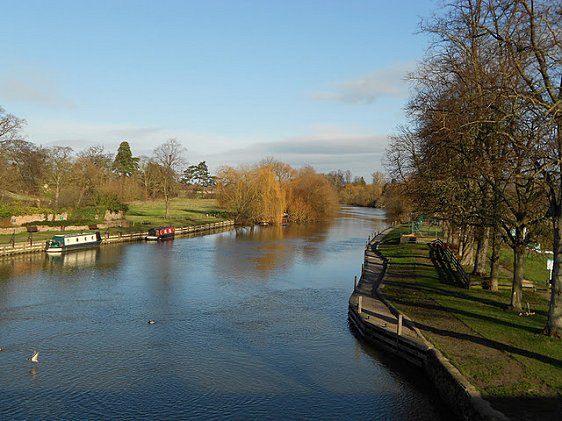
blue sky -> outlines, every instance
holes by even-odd
[[[221,165],[253,164],[272,156],[296,167],[311,165],[321,172],[350,169],[354,175],[367,177],[374,171],[381,169],[388,136],[407,120],[403,109],[408,99],[408,86],[403,77],[421,60],[428,45],[428,36],[418,33],[420,20],[434,14],[437,0],[384,1],[380,0],[150,0],[3,0],[0,21],[3,63],[0,67],[0,105],[9,112],[27,120],[25,132],[29,140],[44,146],[63,145],[79,150],[91,145],[102,145],[113,154],[122,140],[128,140],[135,155],[151,155],[153,148],[174,137],[188,149],[185,157],[191,164],[206,160],[213,172]]]

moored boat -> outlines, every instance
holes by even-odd
[[[148,232],[148,235],[144,238],[148,241],[161,241],[170,240],[174,239],[175,235],[175,231],[174,227],[170,226],[162,226],[160,227],[151,228]]]
[[[70,234],[66,235],[56,235],[51,238],[53,239],[48,240],[46,246],[46,252],[51,253],[59,253],[68,251],[98,247],[102,241],[101,235],[98,231],[93,233]]]

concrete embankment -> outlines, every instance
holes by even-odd
[[[471,420],[507,420],[506,416],[492,407],[468,381],[422,334],[412,321],[402,314],[390,303],[386,300],[381,290],[389,263],[376,249],[388,230],[373,236],[367,243],[360,279],[355,281],[354,290],[349,300],[349,319],[359,335],[376,346],[422,368],[434,385],[443,399],[460,419]]]
[[[0,246],[0,256],[8,256],[26,253],[40,252],[44,252],[45,248],[45,241],[36,242],[30,241],[28,242],[16,242]],[[205,224],[178,228],[175,229],[176,236],[188,235],[191,234],[230,228],[234,226],[234,221],[225,221]],[[133,233],[109,235],[110,234],[103,235],[103,240],[101,245],[138,241],[143,241],[148,233],[146,232]],[[87,227],[83,227],[85,231],[90,231]]]

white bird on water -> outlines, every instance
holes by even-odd
[[[30,361],[34,363],[37,363],[39,358],[39,352],[37,351],[33,351],[32,355],[29,358]]]

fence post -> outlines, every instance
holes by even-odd
[[[401,315],[399,312],[398,316],[397,331],[397,335],[400,336],[402,335],[403,319],[402,313]]]
[[[358,314],[361,314],[362,312],[362,297],[360,294],[358,297]]]
[[[355,274],[354,281],[354,287],[353,291],[355,294],[357,287],[357,277]]]

